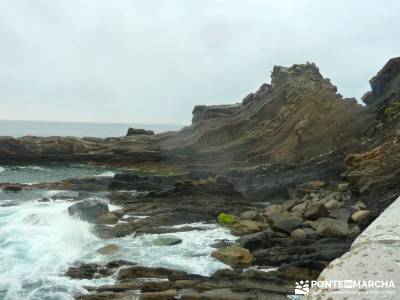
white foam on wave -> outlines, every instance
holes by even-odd
[[[5,168],[0,166],[0,172],[4,172],[6,169]]]
[[[100,174],[94,176],[98,177],[113,177],[116,173],[111,171],[107,171]]]
[[[61,193],[66,192],[65,190],[49,190],[45,192],[44,195],[46,197],[52,197]]]
[[[162,267],[181,270],[191,273],[203,275],[210,275],[219,269],[230,267],[209,256],[215,249],[210,246],[221,239],[233,241],[237,238],[232,236],[228,230],[217,225],[207,225],[205,230],[196,230],[166,234],[148,234],[135,237],[134,235],[121,238],[113,239],[106,241],[100,241],[99,247],[112,243],[119,245],[122,249],[112,258],[117,259],[133,260],[141,265],[151,267]],[[171,246],[157,246],[152,242],[157,238],[167,236],[181,239],[182,243]],[[186,226],[193,226],[193,224],[186,224]]]
[[[211,252],[216,250],[210,246],[219,240],[224,239],[232,241],[236,239],[229,231],[217,225],[210,225],[199,223],[182,225],[187,226],[202,227],[203,230],[195,230],[166,234],[149,234],[135,237],[134,235],[107,240],[98,239],[91,232],[92,225],[70,216],[66,209],[72,204],[66,201],[54,202],[38,202],[32,199],[18,206],[0,208],[0,300],[35,300],[44,299],[71,300],[76,292],[84,292],[83,285],[92,285],[111,284],[116,280],[111,277],[95,280],[73,280],[63,276],[67,267],[77,262],[93,262],[102,263],[115,259],[123,259],[136,262],[140,265],[154,267],[159,266],[204,275],[210,275],[219,269],[228,267],[210,256]],[[181,238],[182,243],[171,246],[157,246],[153,240],[166,236]],[[111,243],[119,245],[122,250],[110,256],[104,256],[96,252],[97,249]],[[42,193],[44,195],[53,195],[61,192],[57,190]]]
[[[39,171],[46,171],[50,169],[48,169],[43,167],[37,166],[20,166],[16,168],[21,169],[35,170]]]
[[[29,299],[33,300],[46,298],[47,299],[71,299],[74,292],[81,291],[81,282],[71,280],[62,276],[66,266],[72,263],[78,258],[85,254],[87,245],[98,240],[90,231],[91,226],[87,223],[69,216],[66,209],[71,203],[40,203],[31,201],[20,206],[0,208],[0,298],[7,300]]]

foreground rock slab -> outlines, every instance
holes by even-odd
[[[398,220],[398,213],[400,210],[400,197],[395,202],[384,211],[353,243],[350,250],[342,256],[330,263],[328,267],[320,274],[319,280],[338,280],[368,281],[388,282],[390,286],[381,288],[375,287],[331,288],[314,288],[306,299],[309,300],[348,299],[363,299],[367,300],[378,299],[385,299],[392,300],[399,299],[400,291],[400,224]],[[390,287],[391,280],[395,286]],[[384,294],[372,294],[375,292]]]

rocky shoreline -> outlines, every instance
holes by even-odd
[[[58,182],[31,184],[1,183],[0,188],[14,193],[26,189],[58,189],[78,192],[68,211],[72,215],[94,224],[94,232],[104,240],[131,235],[170,233],[191,230],[199,223],[218,224],[230,230],[237,238],[236,242],[220,241],[211,256],[231,267],[206,277],[179,271],[137,265],[133,256],[131,261],[116,260],[104,264],[83,264],[71,267],[64,274],[69,277],[91,279],[116,275],[115,285],[85,287],[88,293],[75,295],[76,299],[132,299],[133,295],[140,294],[141,299],[285,299],[287,295],[293,294],[295,281],[316,279],[329,263],[347,252],[355,238],[399,196],[399,140],[400,58],[394,58],[371,80],[372,91],[365,96],[365,108],[350,99],[343,99],[328,79],[323,78],[314,64],[296,65],[289,68],[274,67],[270,84],[263,84],[258,91],[249,95],[240,104],[219,106],[199,106],[194,109],[192,125],[179,131],[155,135],[149,131],[130,129],[126,137],[104,139],[63,137],[47,137],[0,138],[0,162],[5,163],[82,163],[123,167],[130,170],[107,177],[74,178]],[[95,198],[98,192],[104,192],[110,204],[118,205],[121,209],[110,211],[107,204]],[[118,247],[110,243],[106,249],[98,249],[105,254],[118,251]],[[167,239],[159,241],[165,246],[177,244],[180,240]]]

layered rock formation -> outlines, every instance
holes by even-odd
[[[159,160],[159,155],[158,146],[156,138],[151,135],[138,135],[119,138],[108,138],[104,139],[98,138],[54,137],[45,137],[27,136],[19,138],[7,137],[0,137],[0,161],[4,163],[13,162],[21,163],[30,162],[42,163],[47,162],[94,162],[105,163],[122,162],[129,164],[146,161],[154,161]]]
[[[160,142],[168,157],[177,156],[181,159],[186,159],[190,156],[192,162],[198,162],[203,165],[208,163],[227,166],[237,164],[256,165],[262,163],[300,163],[319,155],[342,150],[359,140],[373,119],[354,99],[343,99],[336,91],[336,87],[331,84],[329,80],[323,78],[314,64],[296,65],[289,68],[275,67],[271,77],[271,85],[265,84],[255,93],[248,95],[241,104],[217,106],[196,106],[193,112],[193,121],[192,125]]]
[[[359,148],[346,158],[346,164],[347,170],[344,174],[347,179],[351,181],[366,203],[373,207],[376,212],[380,212],[388,206],[396,199],[400,192],[398,185],[399,181],[399,176],[400,162],[399,158],[400,122],[399,116],[400,110],[400,58],[392,58],[370,81],[372,91],[366,94],[363,99],[366,103],[366,110],[373,112],[377,122],[370,124],[370,130],[368,134],[368,138]]]

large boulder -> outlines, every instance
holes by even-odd
[[[109,213],[108,205],[104,200],[96,199],[88,199],[83,201],[76,203],[68,207],[68,211],[71,216],[77,216],[82,220],[94,223],[102,216]]]
[[[246,267],[250,266],[254,259],[253,255],[252,255],[248,249],[246,249],[236,246],[229,246],[231,247],[222,248],[215,251],[211,254],[211,256],[230,266],[234,268],[239,268]]]
[[[343,220],[338,219],[326,218],[321,218],[318,223],[317,232],[320,236],[335,237],[342,237],[347,235],[349,230],[348,223]]]

